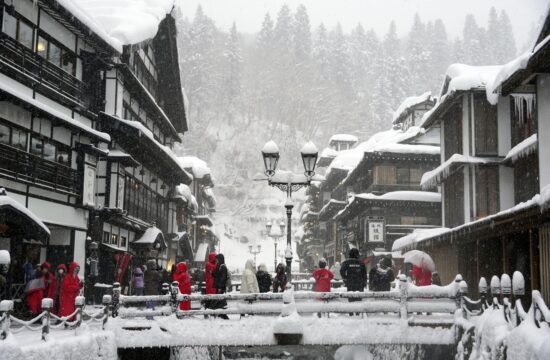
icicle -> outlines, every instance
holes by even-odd
[[[520,93],[516,94],[511,94],[514,99],[515,111],[518,116],[518,118],[520,125],[523,125],[525,120],[524,115],[524,110],[528,111],[527,112],[527,117],[529,120],[532,116],[532,113],[535,108],[536,102],[536,98],[535,94],[531,93]]]

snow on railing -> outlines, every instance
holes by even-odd
[[[11,300],[2,300],[0,303],[0,340],[5,340],[8,336],[10,332],[17,333],[24,330],[37,331],[41,331],[42,335],[41,340],[48,341],[50,329],[68,328],[72,329],[79,328],[83,323],[102,322],[102,330],[104,328],[111,311],[112,299],[110,295],[104,295],[102,300],[103,304],[103,309],[95,313],[89,313],[84,310],[85,304],[85,299],[82,295],[75,298],[75,311],[67,316],[60,317],[52,313],[53,303],[53,299],[49,298],[43,298],[41,304],[42,312],[32,319],[27,321],[19,319],[12,315],[15,303]]]
[[[535,330],[546,331],[550,323],[550,312],[539,291],[533,290],[531,296],[531,307],[527,313],[524,309],[523,304],[525,293],[525,281],[521,272],[515,271],[512,278],[507,274],[492,277],[488,288],[486,279],[482,277],[479,283],[480,300],[474,301],[463,295],[463,304],[455,314],[455,318],[458,354],[457,359],[469,359],[472,354],[479,354],[482,348],[505,354],[509,341],[504,340],[513,336],[514,329],[519,329],[525,321],[532,323]],[[499,326],[503,323],[507,324],[506,335],[493,339],[482,338],[492,332],[483,331],[483,328]],[[480,343],[487,344],[489,342],[491,346],[484,346]],[[532,334],[533,330],[528,333]]]

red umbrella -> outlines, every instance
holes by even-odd
[[[422,251],[416,250],[411,250],[403,255],[405,263],[409,263],[431,272],[435,271],[435,264],[431,257],[426,253]]]

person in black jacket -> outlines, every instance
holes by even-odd
[[[359,253],[358,249],[354,248],[349,250],[349,257],[341,266],[340,273],[348,291],[363,291],[366,285],[366,268],[364,263],[359,260]],[[354,299],[350,298],[349,301],[359,301],[362,299]]]
[[[383,258],[378,262],[377,266],[373,267],[369,273],[369,290],[376,291],[391,291],[391,282],[395,281],[395,276],[391,267],[391,260],[388,258]]]
[[[214,282],[214,286],[217,294],[226,294],[228,275],[228,270],[225,263],[224,255],[220,253],[216,256],[217,260],[217,265],[216,269],[213,273]],[[219,309],[227,307],[227,300],[218,300],[214,305],[213,303],[213,308]],[[219,317],[228,320],[228,316],[225,314],[223,314]]]
[[[272,282],[272,278],[270,274],[267,272],[267,268],[265,264],[263,264],[263,263],[259,265],[258,270],[256,273],[256,277],[258,282],[259,288],[260,293],[265,293],[270,291]]]

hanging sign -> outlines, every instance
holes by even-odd
[[[366,242],[371,243],[385,243],[385,219],[382,217],[367,217],[365,220],[365,238]]]

